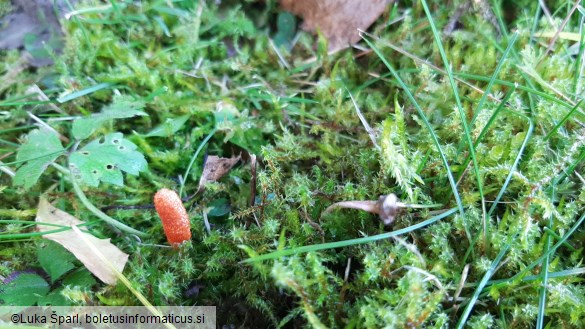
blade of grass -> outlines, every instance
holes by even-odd
[[[534,128],[534,124],[532,118],[528,117],[523,114],[516,112],[511,112],[523,117],[529,121],[529,127],[525,137],[518,151],[518,153],[502,186],[495,199],[493,200],[492,205],[487,213],[487,218],[490,218],[492,214],[495,210],[500,200],[504,194],[510,182],[523,154],[526,147],[532,135]],[[466,261],[470,253],[468,250],[464,258],[464,262]]]
[[[115,84],[106,82],[107,83],[100,83],[90,87],[80,90],[71,93],[61,97],[57,98],[57,102],[62,103],[81,97],[98,91],[112,87]]]
[[[406,85],[400,77],[394,68],[385,58],[377,47],[369,40],[362,35],[362,38],[377,55],[393,75],[404,92],[417,111],[429,133],[438,152],[445,168],[460,215],[464,217],[465,213],[457,187],[447,159],[442,149],[437,136],[434,131],[424,112]]]
[[[369,136],[373,144],[378,151],[381,151],[381,147],[378,144],[376,140],[376,136],[374,131],[369,124],[361,112],[353,96],[349,90],[346,86],[344,86],[346,90],[349,95],[352,102],[359,118],[361,122]]]
[[[582,268],[577,268],[555,272],[548,272],[548,279],[553,279],[564,278],[570,276],[579,276],[585,274],[585,267],[580,267]],[[509,282],[510,278],[505,279],[489,280],[487,285],[489,286],[496,285]],[[526,276],[521,279],[522,283],[523,282],[533,281],[541,279],[541,274],[537,275]],[[473,283],[471,284],[465,286],[467,287],[472,287],[477,285]],[[578,280],[580,278],[575,278]]]
[[[540,57],[537,63],[541,63],[547,56],[552,50],[556,42],[559,37],[559,35],[565,27],[573,14],[579,6],[580,4],[580,0],[579,0],[574,3],[572,7],[566,16],[561,23],[550,42],[546,50]]]
[[[42,154],[42,155],[22,160],[20,160],[9,162],[3,162],[0,166],[5,166],[17,164],[26,162],[41,158],[55,155],[59,154],[63,154],[67,152],[68,148],[73,144],[71,142],[64,150],[47,153]]]
[[[154,316],[162,317],[161,312],[148,301],[145,296],[133,287],[131,282],[120,272],[116,269],[113,265],[101,252],[79,229],[76,225],[70,227],[77,235],[91,250],[100,260],[107,265],[109,269],[115,275],[117,279],[121,281],[132,293]],[[171,329],[176,329],[173,325],[169,324],[165,324],[164,327]]]
[[[473,168],[477,183],[477,187],[481,201],[482,215],[482,219],[484,227],[483,232],[485,246],[489,246],[487,239],[487,224],[485,198],[483,191],[483,182],[479,170],[479,164],[476,156],[474,144],[470,132],[466,117],[459,95],[452,70],[443,46],[433,18],[426,2],[426,0],[422,0],[421,2],[431,28],[432,32],[434,38],[444,65],[448,77],[459,114],[470,155],[472,160]],[[486,91],[482,98],[489,94],[489,91]],[[462,170],[466,170],[464,166]]]
[[[104,13],[108,12],[112,10],[112,5],[110,4],[106,4],[108,5],[90,7],[82,8],[69,12],[64,15],[65,19],[69,20],[70,19],[74,16],[86,14],[97,13]]]
[[[556,180],[557,184],[559,182],[566,177],[567,177],[572,174],[576,167],[580,164],[585,160],[585,149],[584,149],[576,160],[568,167],[561,172],[559,177]]]
[[[69,178],[69,180],[73,186],[76,195],[87,209],[96,216],[111,225],[122,231],[130,234],[134,234],[140,237],[148,236],[148,234],[142,232],[128,226],[109,216],[100,210],[92,204],[86,196],[81,188],[78,184],[73,174],[69,171],[56,163],[52,163],[52,166]]]
[[[180,185],[179,194],[179,196],[183,196],[183,192],[185,183],[189,176],[190,171],[193,165],[199,154],[207,143],[213,136],[217,131],[217,128],[214,128],[205,138],[201,143],[200,143],[198,148],[191,158],[190,162],[186,170]]]
[[[104,213],[93,205],[87,198],[77,183],[75,178],[73,174],[70,174],[70,180],[74,188],[74,190],[77,196],[87,209],[99,218],[103,220],[109,224],[127,233],[136,235],[142,237],[148,236],[148,234],[141,232],[126,225],[116,220]]]
[[[496,197],[493,201],[492,205],[489,210],[487,216],[489,217],[495,210],[499,202],[506,190],[520,161],[526,147],[532,135],[534,128],[534,123],[532,118],[516,112],[512,112],[523,117],[528,120],[529,124],[528,130],[524,139],[518,151],[518,153],[503,184],[501,189]]]
[[[414,61],[430,68],[434,71],[441,74],[446,75],[446,71],[429,62],[418,57],[410,53],[405,50],[390,43],[384,40],[378,38],[377,41],[386,46],[410,58]],[[460,78],[456,77],[457,73],[453,72],[455,76],[454,77],[455,80],[482,94],[485,93],[481,89],[474,85]],[[358,90],[365,88],[364,86],[371,85],[377,81],[392,75],[389,73],[368,81],[364,85],[360,86]],[[406,69],[397,70],[397,72],[402,73],[419,73],[421,69],[412,69],[404,68]],[[366,32],[362,32],[362,34],[370,37],[376,40],[376,37]],[[492,95],[488,95],[492,100],[497,101]]]
[[[502,258],[507,252],[511,245],[511,241],[509,241],[500,251],[497,256],[493,261],[475,290],[465,309],[458,322],[456,328],[459,329],[463,328],[480,294],[483,290],[487,283],[489,279],[494,273],[497,267],[500,263]]]
[[[0,130],[0,134],[17,131],[23,130],[27,130],[35,128],[37,128],[37,126],[35,125],[25,125],[21,126],[10,128]]]
[[[252,257],[241,262],[244,263],[249,263],[278,258],[295,254],[321,250],[337,248],[360,244],[370,243],[375,241],[387,239],[408,233],[429,225],[449,216],[457,212],[457,208],[452,208],[438,215],[417,224],[395,231],[367,237],[327,243],[305,246],[289,249],[283,249],[263,255]],[[241,246],[242,250],[246,248],[246,246]]]
[[[548,94],[530,87],[514,82],[504,81],[506,80],[495,79],[494,81],[499,85],[510,87],[516,86],[517,89],[528,93],[534,95],[541,97],[551,102],[562,106],[568,109],[571,109],[576,105],[572,102],[566,102],[558,98],[552,96]],[[468,79],[473,79],[473,80],[489,82],[489,80],[492,78],[484,76],[475,74],[460,72],[454,72],[454,75],[462,77]],[[584,112],[578,112],[582,115],[585,116]]]
[[[555,232],[546,226],[543,228],[546,233],[549,234],[556,239],[561,239],[561,237]],[[563,244],[566,247],[573,252],[576,251],[575,247],[573,247],[570,243],[565,241]]]
[[[502,1],[498,1],[498,2],[492,4],[491,7],[497,20],[502,35],[507,42],[509,41],[509,37],[507,29],[507,25],[504,21],[504,19],[501,11],[502,9]]]
[[[0,106],[14,106],[33,105],[40,105],[52,103],[52,101],[25,101],[21,102],[0,102]]]
[[[477,117],[481,111],[486,100],[492,88],[495,83],[496,78],[498,77],[501,70],[516,41],[519,34],[518,32],[515,32],[512,37],[508,45],[498,63],[493,73],[483,94],[478,103],[473,117],[470,122],[470,126],[473,126]]]
[[[585,16],[580,10],[581,20],[580,18],[579,31],[580,38],[579,43],[579,49],[577,57],[575,61],[574,77],[573,86],[573,94],[578,95],[580,94],[581,84],[581,80],[583,77],[583,68],[585,63],[583,54],[585,50],[585,27],[584,29],[585,21]]]
[[[532,99],[532,95],[536,95],[554,103],[570,109],[575,105],[573,101],[566,102],[561,99],[554,97],[536,89],[533,85],[531,81],[526,79],[529,85],[528,87],[517,82],[512,82],[498,79],[494,79],[494,82],[499,85],[510,87],[516,86],[517,89],[528,93],[532,105],[530,106],[534,107],[534,102]],[[480,93],[483,93],[483,91],[467,81],[458,77],[486,82],[488,82],[493,78],[476,74],[454,71],[453,74],[455,79]],[[424,65],[441,74],[446,75],[446,71],[426,61],[421,59],[410,53],[383,40],[378,39],[381,43],[402,54],[410,58],[416,62]],[[392,75],[390,72],[365,83],[371,84],[376,81],[381,80]],[[510,50],[517,60],[518,55],[514,49]],[[372,35],[362,31],[362,34],[375,38]],[[585,114],[582,112],[577,112],[582,116],[585,120]],[[400,72],[409,72],[412,70],[400,70]],[[487,96],[496,101],[498,101],[489,95]],[[526,76],[520,72],[520,73],[525,79]],[[418,72],[419,70],[414,71]]]
[[[503,284],[507,284],[516,280],[521,279],[522,275],[531,270],[538,265],[542,264],[542,261],[551,254],[553,253],[576,231],[585,220],[585,213],[581,217],[562,238],[562,239],[558,241],[542,255],[519,272],[513,276],[507,279],[502,280],[492,283],[498,286]]]
[[[541,6],[536,6],[536,10],[534,15],[533,22],[530,33],[531,38],[529,40],[531,46],[533,46],[536,39],[534,37],[538,28],[538,24],[540,21],[541,10]]]
[[[557,123],[553,129],[546,135],[544,139],[545,141],[549,139],[551,135],[555,133],[571,116],[574,112],[578,110],[579,106],[582,102],[584,100],[580,100],[565,116],[561,121]]]
[[[547,288],[549,275],[548,269],[552,253],[544,258],[542,262],[541,269],[541,275],[540,273],[541,280],[539,296],[539,302],[536,329],[542,329],[544,324],[544,319],[546,303]],[[545,233],[544,253],[547,253],[550,248],[551,234]],[[554,213],[550,216],[548,226],[552,228],[554,217]],[[551,200],[555,200],[555,184],[553,187],[551,194]]]
[[[40,236],[48,234],[61,232],[65,231],[70,230],[70,227],[65,227],[63,228],[41,232],[17,233],[13,234],[0,234],[0,241],[11,239],[14,239],[19,240],[23,238],[29,238],[37,236]]]

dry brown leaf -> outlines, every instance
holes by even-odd
[[[71,230],[68,231],[46,234],[43,237],[56,242],[60,244],[72,253],[77,259],[81,261],[88,270],[105,283],[111,285],[116,283],[116,275],[109,265],[95,255],[90,246],[80,238],[78,234]],[[41,197],[39,202],[36,220],[38,222],[56,224],[66,226],[74,226],[84,224],[79,219],[51,205],[45,198]],[[98,249],[111,264],[116,271],[122,272],[128,259],[128,255],[120,250],[114,245],[110,243],[110,239],[99,239],[90,234],[81,232],[86,240]],[[45,225],[38,225],[38,231],[43,232],[54,230],[54,227]]]
[[[337,51],[357,42],[360,40],[358,29],[365,30],[384,12],[386,8],[394,0],[281,0],[280,3],[284,9],[302,17],[304,21],[302,28],[307,31],[316,31],[318,28],[329,41],[329,51]]]
[[[207,157],[201,177],[199,183],[198,192],[205,190],[205,185],[211,182],[217,181],[223,176],[241,159],[241,154],[236,157],[226,158],[221,158],[217,156],[212,156]]]

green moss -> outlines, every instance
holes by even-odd
[[[422,3],[400,3],[396,13],[402,20],[387,27],[385,15],[373,26],[375,51],[363,53],[351,49],[327,56],[326,39],[302,33],[292,48],[279,50],[290,70],[268,40],[274,33],[280,9],[273,3],[213,3],[179,2],[143,1],[141,6],[125,2],[118,9],[83,14],[64,21],[65,47],[53,66],[19,72],[11,70],[21,57],[17,51],[1,52],[0,83],[0,152],[12,171],[17,167],[14,155],[33,126],[27,111],[33,113],[70,139],[73,119],[99,112],[120,94],[141,101],[148,116],[107,122],[91,136],[93,140],[112,132],[122,132],[145,156],[149,169],[138,176],[124,176],[124,186],[105,185],[84,189],[90,201],[107,214],[148,235],[139,239],[117,232],[99,220],[78,201],[66,176],[49,167],[30,191],[12,185],[9,175],[0,176],[0,258],[0,276],[38,266],[32,226],[5,220],[31,219],[40,194],[47,192],[54,204],[85,221],[93,221],[89,229],[131,255],[123,275],[154,305],[218,305],[219,324],[249,327],[416,327],[525,328],[538,322],[551,327],[578,328],[583,326],[582,251],[583,231],[571,229],[583,215],[584,196],[582,174],[584,153],[581,61],[572,41],[560,38],[548,53],[549,38],[533,38],[531,31],[556,31],[573,4],[563,1],[548,4],[553,22],[538,15],[536,2],[489,3],[504,30],[501,36],[482,11],[488,2],[481,2],[462,15],[451,37],[440,34],[445,55],[449,60],[461,102],[459,107]],[[152,196],[159,187],[183,189],[192,228],[193,240],[178,251],[168,248],[160,221],[152,208]],[[461,211],[424,228],[412,230],[408,227],[438,214],[425,209],[404,209],[391,227],[384,227],[377,215],[353,209],[324,210],[336,201],[373,200],[393,192],[408,204],[440,204],[443,210],[461,206]],[[73,304],[138,305],[139,301],[123,285],[86,287],[81,284],[62,291]],[[292,255],[262,262],[242,263],[250,257],[328,242],[343,241],[407,228],[408,233],[393,239]],[[205,154],[228,157],[242,153],[244,160],[221,179],[196,194]],[[34,82],[52,99],[107,82],[107,88],[61,103],[37,104],[28,87]],[[441,30],[464,1],[451,3],[429,2],[433,23]],[[187,118],[172,133],[148,137],[155,127],[178,118]],[[251,197],[249,154],[258,156],[257,193]],[[562,31],[579,33],[581,15],[576,10]],[[567,239],[546,261],[539,259],[563,238]],[[366,132],[349,92],[374,133]],[[402,79],[420,108],[420,113],[397,81]],[[477,167],[473,165],[467,140],[473,141]],[[202,150],[186,177],[187,168],[199,146]],[[434,145],[425,118],[439,141],[440,150]],[[546,282],[540,274],[544,265],[551,272]],[[500,251],[507,249],[501,263],[493,264]],[[396,77],[389,72],[385,61],[397,70]],[[456,194],[446,176],[453,175]],[[56,161],[66,166],[67,154]]]

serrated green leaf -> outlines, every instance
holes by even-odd
[[[164,123],[156,127],[147,134],[146,133],[145,137],[167,137],[172,135],[182,128],[188,119],[189,119],[190,115],[184,115],[179,117],[171,119],[167,119]]]
[[[81,268],[65,276],[63,280],[63,285],[68,286],[66,285],[75,286],[79,286],[88,288],[96,284],[96,281],[92,274],[85,268]]]
[[[136,151],[137,146],[128,140],[123,138],[123,133],[111,133],[102,138],[94,140],[79,150],[71,154],[69,164],[76,178],[81,180],[88,185],[97,187],[100,181],[117,185],[123,186],[123,178],[122,171],[133,175],[137,175],[142,171],[147,170],[147,163],[144,157],[140,152]]]
[[[53,283],[63,275],[75,267],[74,266],[73,262],[75,258],[72,254],[59,244],[52,241],[45,241],[39,245],[37,251],[37,256],[42,267],[49,275],[52,283]]]
[[[144,102],[122,98],[117,100],[112,104],[104,108],[102,112],[93,114],[89,116],[78,119],[73,122],[72,131],[73,135],[77,140],[84,139],[88,137],[103,125],[106,121],[114,119],[128,118],[136,116],[147,116],[147,114],[141,110],[145,106]]]
[[[13,180],[14,185],[18,185],[23,186],[27,189],[33,186],[38,180],[40,176],[44,171],[55,159],[61,155],[64,149],[56,134],[46,129],[38,129],[30,132],[28,135],[27,141],[18,148],[16,160],[27,162],[17,170]]]
[[[39,299],[43,298],[48,293],[50,288],[48,283],[43,278],[36,274],[29,273],[21,274],[12,281],[7,284],[0,285],[0,300],[6,305],[31,306],[35,305]]]
[[[41,297],[37,302],[38,307],[39,306],[67,306],[72,305],[72,301],[70,300],[61,293],[64,289],[64,287],[62,287],[54,290],[53,290],[45,296]]]

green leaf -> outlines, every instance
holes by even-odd
[[[285,46],[289,47],[296,34],[296,20],[295,16],[288,12],[279,12],[277,19],[277,28],[278,32],[275,34],[273,39],[276,46]]]
[[[72,254],[59,244],[52,241],[45,241],[37,247],[37,254],[40,264],[49,275],[52,283],[53,283],[63,275],[75,267],[73,263],[75,258]]]
[[[66,286],[68,285],[73,286],[77,286],[89,288],[97,283],[92,274],[85,268],[81,268],[65,276],[63,280],[63,285]]]
[[[224,198],[220,198],[213,201],[208,206],[212,209],[208,212],[208,216],[213,217],[220,217],[230,213],[231,207],[228,199]]]
[[[232,104],[228,102],[222,102],[218,109],[214,113],[215,120],[216,124],[216,128],[220,130],[231,128],[239,116],[240,118],[240,113],[236,107]]]
[[[23,186],[27,189],[33,186],[38,180],[40,176],[45,170],[55,159],[61,155],[64,149],[56,134],[46,129],[37,129],[29,133],[27,141],[18,148],[16,159],[26,163],[18,169],[13,179],[13,184]]]
[[[71,300],[70,300],[61,293],[65,288],[61,287],[51,291],[50,293],[45,296],[39,298],[37,302],[38,307],[39,306],[49,306],[47,305],[56,306],[67,306],[72,305],[72,304]]]
[[[88,185],[97,187],[100,181],[117,185],[123,187],[123,180],[122,171],[133,175],[137,175],[142,171],[147,170],[147,163],[144,157],[140,152],[136,151],[137,146],[128,140],[123,138],[123,133],[111,133],[102,138],[94,140],[79,150],[71,154],[69,164],[76,178],[81,180]]]
[[[119,98],[114,101],[114,103],[104,108],[102,112],[93,114],[89,116],[78,119],[73,122],[72,131],[74,137],[78,140],[87,138],[104,124],[108,120],[124,118],[128,118],[136,116],[147,116],[147,114],[141,110],[145,106],[144,102],[123,98]]]
[[[48,283],[43,278],[36,274],[25,273],[19,275],[14,280],[7,284],[0,285],[0,299],[5,305],[24,306],[32,306],[36,304],[38,300],[46,296],[50,288]]]
[[[172,135],[182,128],[191,115],[187,114],[173,119],[169,118],[163,123],[155,128],[145,135],[145,137],[167,137]]]

